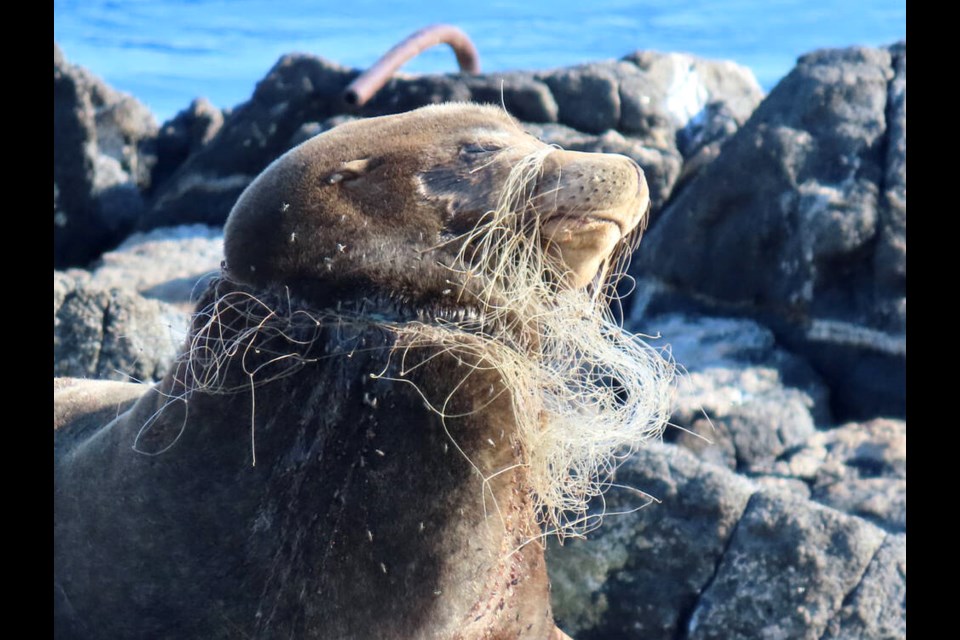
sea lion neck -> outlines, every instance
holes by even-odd
[[[212,279],[196,304],[196,312],[202,315],[228,296],[247,296],[251,306],[258,307],[260,312],[245,317],[242,322],[251,327],[262,324],[267,317],[283,318],[298,314],[319,318],[338,316],[344,319],[366,320],[387,325],[400,325],[407,322],[434,323],[438,322],[467,324],[472,322],[479,325],[482,318],[480,305],[468,303],[476,297],[453,289],[449,283],[434,295],[406,295],[401,291],[391,291],[369,286],[337,286],[322,282],[293,280],[286,284],[278,284],[259,289],[234,280],[226,273],[220,277]]]

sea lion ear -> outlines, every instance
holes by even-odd
[[[348,182],[354,180],[363,176],[377,167],[382,164],[382,160],[370,157],[366,158],[343,162],[335,171],[324,177],[324,182],[328,184],[332,185],[342,182]]]

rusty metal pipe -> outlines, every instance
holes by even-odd
[[[358,77],[344,90],[343,97],[347,103],[356,106],[362,106],[384,85],[399,67],[425,50],[439,44],[449,44],[454,51],[461,71],[474,74],[480,71],[478,52],[468,36],[460,29],[451,25],[435,24],[419,30],[392,48],[372,66]]]

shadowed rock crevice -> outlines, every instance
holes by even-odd
[[[886,534],[871,558],[859,580],[847,593],[843,598],[841,604],[841,608],[850,606],[855,594],[860,589],[868,573],[870,567],[876,560],[884,546],[888,543],[889,538],[889,534]]]
[[[841,638],[906,638],[906,538],[902,535],[888,535],[869,564],[861,580],[845,599],[842,607],[830,621],[821,640],[837,640]]]
[[[102,338],[102,345],[97,354],[97,358],[94,367],[94,371],[98,373],[103,372],[105,363],[104,358],[106,349],[105,346],[109,329],[112,323],[111,313],[110,312],[112,301],[107,300],[106,305],[102,311],[102,317],[100,330],[99,334]],[[161,376],[155,376],[159,378]]]
[[[883,532],[860,520],[783,494],[761,491],[751,501],[712,583],[704,592],[690,622],[689,638],[747,638],[766,637],[775,632],[781,637],[816,640],[840,606],[844,595],[858,582],[884,537]]]
[[[698,591],[697,598],[690,606],[680,610],[675,634],[672,640],[687,640],[693,617],[700,606],[702,596],[716,580],[722,561],[727,554],[735,537],[743,515],[750,507],[750,502],[757,495],[755,491],[749,498],[737,521],[723,545],[723,549],[714,564],[713,571],[708,579]]]
[[[889,327],[890,331],[905,332],[906,248],[906,45],[902,43],[891,47],[893,76],[888,84],[886,116],[887,128],[883,148],[883,170],[880,190],[878,243],[874,264],[878,299],[889,298],[890,302],[878,309],[878,321]]]

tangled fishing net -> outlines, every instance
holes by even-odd
[[[318,354],[310,348],[324,327],[365,324],[396,332],[395,352],[427,348],[452,353],[469,352],[471,362],[496,369],[512,399],[519,440],[543,531],[561,536],[580,534],[598,524],[599,518],[588,511],[589,502],[611,485],[611,477],[621,461],[646,441],[660,436],[669,416],[674,390],[674,367],[670,358],[620,327],[609,308],[616,299],[616,281],[624,273],[635,238],[625,238],[589,287],[574,290],[564,285],[564,270],[541,236],[541,210],[549,212],[550,191],[539,187],[544,161],[553,148],[543,146],[513,166],[495,208],[470,232],[456,239],[461,245],[450,271],[462,283],[461,302],[480,312],[393,323],[361,310],[309,310],[277,295],[268,297],[231,287],[196,313],[189,343],[176,364],[171,401],[188,402],[191,394],[200,391],[211,394],[250,393],[254,401],[257,386],[295,373],[307,363],[338,354]],[[255,461],[255,429],[251,415],[251,444]],[[433,408],[445,418],[443,405]],[[400,377],[410,372],[401,365]]]

